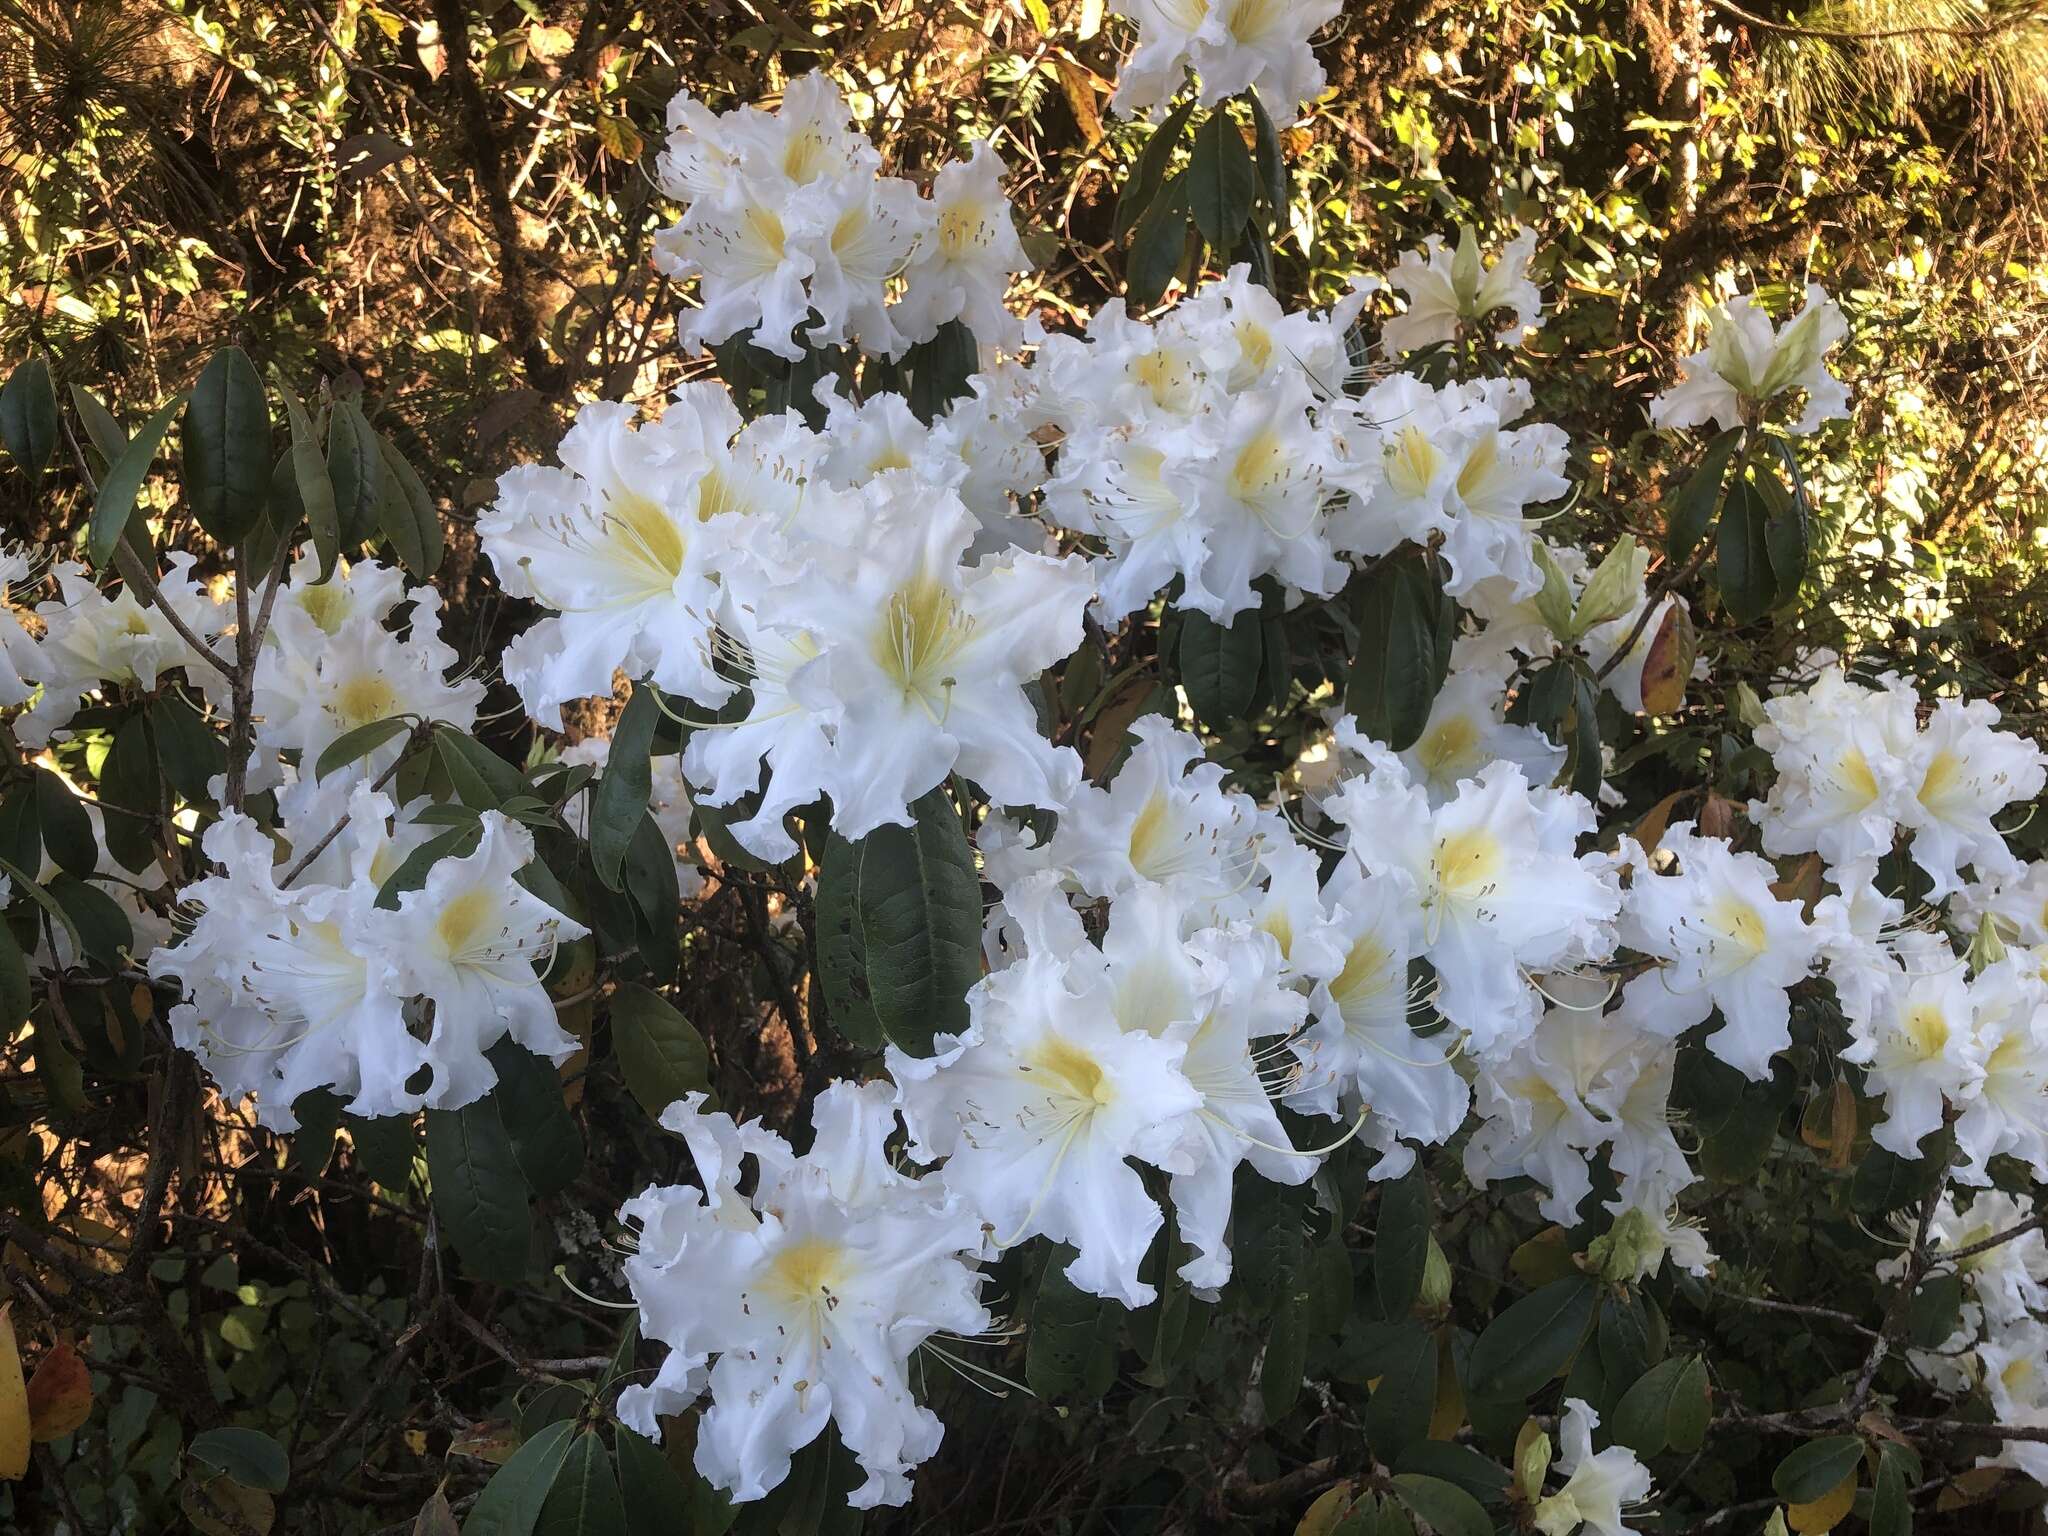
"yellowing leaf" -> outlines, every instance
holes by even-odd
[[[1649,640],[1643,663],[1641,696],[1645,713],[1654,715],[1672,713],[1683,706],[1686,684],[1690,679],[1697,652],[1696,632],[1683,602],[1673,602]]]
[[[0,1304],[0,1480],[14,1481],[24,1476],[29,1462],[31,1432],[30,1413],[26,1388],[9,1303]]]
[[[558,26],[534,24],[527,29],[527,41],[529,52],[533,57],[549,62],[567,55],[574,46],[574,36],[568,29]]]
[[[1450,1331],[1446,1329],[1438,1332],[1439,1354],[1436,1395],[1427,1432],[1427,1439],[1443,1441],[1453,1440],[1466,1423],[1466,1403],[1458,1378],[1450,1347]]]
[[[269,1493],[244,1487],[222,1472],[202,1482],[195,1478],[188,1479],[181,1488],[180,1505],[192,1525],[206,1536],[246,1536],[253,1531],[258,1536],[268,1536],[275,1519],[275,1504]]]
[[[32,1439],[39,1442],[55,1440],[74,1431],[89,1418],[92,1402],[90,1371],[70,1343],[59,1343],[41,1359],[25,1387]]]
[[[615,159],[630,162],[637,161],[644,150],[644,141],[636,129],[624,119],[607,114],[597,118],[596,130],[599,141],[606,154]]]
[[[1330,1536],[1349,1512],[1354,1498],[1353,1489],[1349,1483],[1342,1483],[1327,1490],[1312,1503],[1296,1528],[1295,1536]]]
[[[1853,1469],[1831,1490],[1811,1502],[1790,1505],[1787,1509],[1788,1522],[1792,1530],[1803,1536],[1818,1536],[1830,1530],[1848,1515],[1853,1505],[1858,1473]]]

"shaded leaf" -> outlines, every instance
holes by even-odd
[[[702,1035],[664,997],[640,985],[622,985],[609,1001],[613,1044],[630,1091],[650,1116],[658,1120],[665,1109],[693,1092],[709,1092],[709,1053]]]
[[[214,353],[193,385],[185,407],[181,434],[182,492],[202,530],[223,546],[240,543],[267,510],[272,466],[271,433],[266,395],[260,374],[241,348],[229,346]]]
[[[527,1268],[530,1242],[530,1213],[527,1187],[516,1152],[495,1098],[487,1097],[455,1110],[428,1109],[425,1113],[427,1159],[433,1207],[440,1226],[472,1273],[483,1279],[506,1283],[522,1275]]]

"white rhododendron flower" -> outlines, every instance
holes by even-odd
[[[278,617],[259,656],[252,686],[257,713],[256,745],[263,756],[294,754],[302,774],[309,778],[326,749],[348,733],[383,720],[407,716],[468,732],[474,728],[486,689],[479,678],[458,676],[459,654],[440,637],[440,593],[430,586],[404,591],[396,570],[368,562],[352,568],[347,578],[319,586],[303,585],[314,574],[303,566],[280,599]],[[339,771],[373,780],[403,750],[401,736]],[[252,783],[276,783],[279,775],[274,763],[253,764]],[[402,633],[387,626],[390,614],[401,600],[408,605]],[[312,594],[333,591],[337,598],[324,603]]]
[[[13,725],[22,744],[39,749],[77,713],[81,697],[107,684],[154,688],[165,675],[184,667],[190,681],[211,687],[219,679],[171,624],[166,608],[184,622],[187,631],[209,645],[232,620],[232,611],[219,605],[193,575],[196,557],[183,551],[168,554],[158,580],[159,600],[145,606],[125,583],[110,597],[99,590],[79,565],[64,560],[51,571],[59,596],[38,605],[34,613],[43,627],[33,663],[26,663],[43,693]],[[10,657],[24,654],[10,641]]]
[[[1011,280],[1031,267],[1016,230],[1008,199],[1001,187],[1006,165],[987,140],[976,141],[968,159],[948,164],[934,177],[931,200],[932,235],[921,244],[904,269],[905,292],[895,312],[895,323],[910,343],[929,341],[948,322],[962,321],[980,344],[1014,352],[1023,339],[1023,327],[1003,303]]]
[[[1882,1095],[1887,1117],[1871,1129],[1873,1140],[1899,1157],[1919,1158],[1921,1140],[1943,1123],[1944,1102],[1973,1097],[1984,1077],[1968,978],[1963,964],[1937,934],[1902,935],[1895,947],[1899,963],[1868,1022],[1852,1024],[1850,1044],[1841,1059],[1865,1066],[1871,1087]]]
[[[1491,579],[1502,579],[1514,597],[1532,596],[1544,585],[1534,554],[1536,524],[1525,515],[1529,506],[1565,495],[1567,440],[1563,431],[1547,424],[1512,425],[1530,408],[1527,382],[1484,381],[1434,390],[1407,375],[1395,375],[1333,408],[1340,458],[1329,479],[1347,493],[1347,505],[1332,518],[1339,547],[1374,556],[1390,552],[1404,540],[1439,543],[1450,572],[1444,591],[1460,598]]]
[[[34,698],[42,666],[36,641],[23,621],[28,592],[37,582],[34,564],[24,549],[0,548],[0,709],[10,709]]]
[[[938,1450],[944,1427],[911,1393],[909,1361],[926,1339],[942,1330],[973,1336],[990,1327],[973,1261],[982,1241],[982,1226],[935,1177],[911,1178],[892,1169],[884,1146],[896,1124],[885,1085],[838,1083],[819,1094],[812,1111],[816,1140],[801,1158],[777,1135],[705,1110],[706,1096],[696,1092],[666,1109],[660,1122],[689,1142],[704,1187],[652,1186],[622,1207],[621,1218],[638,1226],[638,1248],[623,1266],[647,1336],[670,1350],[653,1383],[626,1386],[619,1395],[619,1416],[642,1434],[659,1440],[662,1415],[680,1412],[708,1390],[710,1401],[696,1429],[697,1471],[737,1501],[757,1500],[788,1477],[791,1454],[816,1439],[830,1421],[867,1478],[848,1498],[856,1509],[908,1502],[911,1471]],[[751,1195],[737,1193],[745,1159],[756,1167]]]
[[[1523,228],[1488,262],[1481,255],[1476,229],[1462,225],[1455,251],[1447,251],[1442,236],[1429,235],[1423,249],[1404,252],[1388,280],[1406,298],[1406,310],[1386,323],[1381,337],[1389,352],[1404,352],[1454,340],[1463,324],[1482,321],[1502,308],[1514,311],[1514,322],[1494,336],[1501,345],[1513,344],[1542,323],[1542,294],[1526,274],[1535,250],[1535,232]]]
[[[791,677],[791,689],[807,708],[833,719],[831,760],[823,780],[834,801],[834,826],[844,838],[857,838],[886,822],[909,824],[908,805],[957,769],[982,785],[997,804],[1058,808],[1079,779],[1080,761],[1072,749],[1054,748],[1040,733],[1024,685],[1079,647],[1089,586],[1085,561],[1015,552],[968,566],[961,562],[976,525],[958,499],[898,474],[875,481],[867,500],[872,521],[861,546],[833,581],[785,589],[757,600],[761,620],[814,638],[820,656]]]
[[[230,811],[205,834],[206,852],[222,870],[183,889],[180,899],[198,910],[188,935],[150,955],[151,974],[177,978],[188,994],[170,1016],[179,1044],[199,1056],[231,1096],[257,1095],[260,1124],[291,1129],[294,1101],[313,1088],[332,1087],[365,1118],[462,1106],[489,1092],[497,1076],[483,1053],[503,1037],[560,1062],[577,1047],[561,1028],[535,967],[550,961],[557,943],[581,937],[587,930],[518,886],[514,877],[533,857],[530,833],[494,812],[483,812],[476,852],[434,864],[422,889],[401,894],[395,911],[375,906],[380,889],[431,830],[407,824],[381,793],[337,778],[302,797],[282,828],[291,847],[313,850],[324,835],[339,829],[287,886],[277,845],[246,817]]]
[[[1530,785],[1519,766],[1491,763],[1441,807],[1431,809],[1425,790],[1409,781],[1398,762],[1385,758],[1369,775],[1349,780],[1326,804],[1327,812],[1348,828],[1347,850],[1369,875],[1405,886],[1411,950],[1430,959],[1439,976],[1439,1010],[1483,1053],[1521,1036],[1537,1017],[1539,995],[1528,979],[1531,973],[1604,958],[1613,947],[1612,922],[1621,904],[1612,878],[1578,857],[1574,844],[1593,825],[1591,808],[1577,795]]]
[[[1068,911],[1049,875],[1020,893],[1018,919],[1026,928],[1028,951],[1019,961],[984,978],[969,994],[971,1021],[965,1036],[939,1036],[936,1056],[916,1059],[891,1046],[886,1057],[917,1158],[944,1162],[943,1177],[985,1220],[992,1243],[1005,1248],[1040,1233],[1078,1249],[1067,1277],[1082,1289],[1141,1307],[1157,1295],[1137,1269],[1164,1219],[1128,1158],[1174,1173],[1193,1173],[1203,1160],[1196,1119],[1204,1094],[1187,1078],[1188,1030],[1126,1027],[1109,964],[1052,927]],[[1125,999],[1183,1025],[1194,1023],[1192,977],[1202,969],[1191,961],[1178,982],[1187,1013],[1175,1015],[1175,978],[1139,978],[1163,994]]]
[[[1414,781],[1424,787],[1434,807],[1454,797],[1459,787],[1495,760],[1517,764],[1533,784],[1553,783],[1566,761],[1566,752],[1533,726],[1507,723],[1505,716],[1513,659],[1477,637],[1454,644],[1450,672],[1431,705],[1430,715],[1417,741],[1399,755]]]
[[[1205,761],[1201,741],[1160,716],[1146,716],[1131,725],[1136,742],[1106,789],[1080,783],[1061,808],[1057,832],[1043,848],[1011,844],[989,854],[989,876],[1005,887],[1029,872],[1049,868],[1090,898],[1113,898],[1144,883],[1162,886],[1188,902],[1219,903],[1248,887],[1258,860],[1256,809],[1248,797],[1224,790],[1221,766]]]
[[[1997,1155],[2010,1156],[2027,1165],[2038,1179],[2048,1179],[2048,985],[2037,964],[2024,964],[2015,956],[1987,967],[1970,982],[1975,1026],[1974,1054],[1983,1074],[1976,1090],[1962,1105],[1953,1129],[1962,1159],[1953,1176],[1960,1182],[1981,1185],[1989,1183],[1988,1160]]]
[[[1337,969],[1318,975],[1310,1004],[1317,1023],[1303,1037],[1304,1069],[1290,1104],[1342,1118],[1367,1109],[1366,1140],[1382,1150],[1377,1175],[1395,1178],[1413,1164],[1413,1150],[1403,1143],[1443,1144],[1463,1125],[1472,1097],[1450,1058],[1456,1037],[1449,1031],[1417,1032],[1427,1015],[1411,989],[1412,934],[1402,882],[1368,876],[1355,860],[1342,860],[1324,891],[1330,937],[1341,956]]]
[[[1570,1536],[1577,1530],[1588,1536],[1627,1536],[1634,1528],[1627,1524],[1628,1508],[1648,1498],[1654,1485],[1652,1476],[1628,1447],[1615,1445],[1594,1453],[1591,1433],[1601,1423],[1598,1414],[1581,1398],[1567,1398],[1559,1425],[1561,1448],[1556,1468],[1567,1479],[1561,1489],[1540,1499],[1533,1512],[1535,1527],[1544,1536]]]
[[[1193,69],[1200,79],[1200,104],[1209,108],[1247,89],[1254,90],[1276,119],[1288,117],[1322,93],[1326,76],[1311,47],[1312,36],[1341,11],[1341,0],[1114,0],[1111,9],[1132,19],[1138,27],[1138,45],[1120,71],[1112,106],[1123,114],[1160,113],[1181,87],[1186,69]]]
[[[1789,390],[1804,391],[1806,403],[1788,429],[1799,436],[1811,433],[1825,420],[1846,415],[1847,390],[1827,369],[1826,356],[1849,332],[1840,308],[1816,285],[1808,284],[1800,313],[1778,328],[1748,295],[1739,295],[1712,310],[1708,348],[1681,361],[1682,382],[1650,402],[1651,421],[1660,427],[1691,428],[1711,423],[1724,431],[1745,425],[1746,415]]]
[[[1654,853],[1646,854],[1625,839],[1631,876],[1618,927],[1621,943],[1660,963],[1628,983],[1625,1004],[1644,1027],[1671,1038],[1700,1023],[1718,1008],[1723,1022],[1706,1040],[1707,1049],[1754,1080],[1769,1077],[1771,1057],[1791,1045],[1789,989],[1811,972],[1820,946],[1796,902],[1779,899],[1770,889],[1776,871],[1757,855],[1734,852],[1720,839],[1697,836],[1690,822],[1669,826]]]
[[[1992,1334],[1976,1347],[1981,1379],[1998,1423],[2029,1429],[2048,1429],[2048,1325],[2029,1317]],[[1993,1454],[1978,1457],[1978,1466],[2006,1466],[2015,1468],[2038,1483],[2048,1484],[2048,1440],[2008,1439]]]
[[[1992,818],[2009,805],[2034,799],[2048,782],[2048,758],[2037,745],[2017,735],[1995,729],[2000,711],[1988,701],[1937,700],[1918,741],[1914,761],[1919,777],[1903,823],[1912,830],[1912,857],[1932,881],[1931,900],[1950,895],[1962,887],[1961,868],[1971,867],[1979,879],[2009,878],[2020,869]]]
[[[2026,1323],[2033,1314],[2048,1308],[2048,1240],[2039,1229],[2026,1230],[2034,1210],[2004,1191],[1986,1190],[1975,1193],[1967,1207],[1959,1207],[1953,1194],[1943,1193],[1928,1228],[1935,1253],[1968,1249],[2013,1232],[2020,1234],[1945,1265],[1962,1279],[1983,1321],[1998,1329]],[[1880,1263],[1877,1272],[1881,1278],[1892,1279],[1904,1274],[1904,1255]]]
[[[1890,675],[1874,690],[1850,681],[1838,665],[1827,665],[1807,690],[1782,694],[1764,703],[1767,723],[1756,730],[1756,744],[1771,755],[1776,773],[1766,800],[1750,802],[1749,812],[1761,829],[1766,852],[1777,854],[1817,851],[1830,866],[1877,859],[1890,852],[1898,825],[1906,818],[1919,781],[1912,773],[1917,728],[1914,695],[1904,683]]]

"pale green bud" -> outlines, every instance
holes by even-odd
[[[1452,1285],[1452,1274],[1446,1256],[1432,1234],[1428,1239],[1424,1271],[1419,1298],[1420,1306],[1427,1311],[1439,1311],[1449,1305]]]
[[[1572,619],[1573,639],[1582,636],[1598,625],[1620,618],[1632,608],[1641,593],[1638,569],[1638,548],[1632,534],[1624,533],[1593,574],[1578,603]]]
[[[1451,285],[1461,316],[1472,318],[1477,316],[1476,304],[1485,274],[1476,231],[1471,225],[1461,225],[1459,241],[1451,266]]]
[[[1989,912],[1982,917],[1970,945],[1967,958],[1970,974],[1974,977],[2004,958],[2007,947],[1997,928],[1996,920]]]
[[[1543,1487],[1554,1453],[1553,1442],[1547,1433],[1538,1430],[1532,1435],[1528,1431],[1535,1428],[1532,1420],[1520,1438],[1516,1453],[1515,1486],[1523,1501],[1533,1504],[1541,1497]]]
[[[1668,1242],[1654,1219],[1642,1208],[1631,1208],[1623,1213],[1608,1231],[1589,1245],[1586,1256],[1589,1266],[1603,1280],[1614,1283],[1632,1282],[1655,1272],[1668,1248]]]
[[[1534,604],[1541,619],[1555,637],[1568,644],[1572,637],[1572,599],[1568,580],[1556,563],[1548,547],[1540,539],[1533,542],[1533,552],[1536,563],[1543,576],[1543,586],[1534,597]]]
[[[1731,703],[1736,717],[1745,725],[1754,730],[1768,723],[1768,718],[1757,694],[1746,681],[1736,681],[1731,691]]]

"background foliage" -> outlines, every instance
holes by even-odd
[[[317,404],[351,399],[420,472],[444,519],[451,639],[486,656],[524,625],[479,567],[469,522],[506,466],[546,455],[583,398],[654,400],[694,370],[672,346],[678,294],[648,263],[650,235],[670,218],[646,172],[679,85],[727,107],[823,66],[857,91],[894,169],[918,175],[974,136],[996,135],[1039,271],[1026,295],[1053,327],[1125,288],[1115,199],[1144,135],[1105,114],[1123,33],[1094,0],[950,4],[542,3],[0,0],[0,357],[39,354],[134,424],[232,340]],[[1281,287],[1326,297],[1456,221],[1534,226],[1553,320],[1537,339],[1536,414],[1570,432],[1585,490],[1569,512],[1574,540],[1602,549],[1625,529],[1658,548],[1669,490],[1641,413],[1723,284],[1779,295],[1818,280],[1849,312],[1853,420],[1830,427],[1809,461],[1821,546],[1799,616],[1715,628],[1715,689],[1618,769],[1615,783],[1639,809],[1684,789],[1704,816],[1746,794],[1754,765],[1723,730],[1738,681],[1761,692],[1800,645],[1874,642],[1928,683],[1961,678],[2039,733],[2048,546],[2048,23],[2039,4],[1855,0],[1797,13],[1685,1],[1365,4],[1350,5],[1324,49],[1333,90],[1286,140],[1296,177]],[[459,1262],[424,1191],[416,1144],[325,1122],[278,1139],[217,1104],[153,1029],[147,988],[80,994],[67,1030],[24,1031],[6,1047],[1,1258],[25,1340],[71,1339],[90,1362],[94,1414],[1,1495],[20,1529],[162,1530],[187,1514],[237,1528],[204,1494],[214,1468],[275,1497],[277,1529],[367,1533],[470,1508],[495,1463],[575,1416],[634,1359],[615,1315],[579,1296],[619,1294],[602,1230],[623,1195],[681,1170],[681,1152],[633,1103],[659,1093],[661,1020],[605,1014],[569,1075],[567,1116],[514,1251]],[[1221,1308],[1176,1296],[1131,1317],[1008,1262],[997,1287],[1034,1336],[988,1358],[1041,1394],[992,1414],[967,1382],[930,1380],[950,1440],[890,1530],[1291,1531],[1359,1450],[1420,1439],[1442,1414],[1506,1457],[1517,1432],[1454,1401],[1477,1333],[1516,1297],[1568,1280],[1570,1247],[1511,1185],[1439,1206],[1432,1229],[1454,1282],[1425,1300],[1392,1253],[1417,1220],[1342,1157],[1327,1172],[1342,1219],[1262,1184],[1242,1197],[1241,1284]],[[1885,1214],[1910,1202],[1819,1060],[1751,1092],[1704,1069],[1681,1085],[1730,1241],[1712,1292],[1679,1285],[1591,1326],[1593,1365],[1618,1400],[1662,1330],[1674,1361],[1714,1361],[1712,1455],[1684,1425],[1657,1462],[1670,1531],[1752,1529],[1784,1445],[1758,1417],[1800,1408],[1857,1365],[1891,1293],[1873,1278]],[[799,882],[733,862],[685,922],[682,995],[724,1105],[800,1128],[807,1098],[863,1058],[823,1017]],[[11,534],[59,547],[82,536],[92,501],[67,446],[40,485],[0,472],[0,515]],[[1993,1482],[1929,1481],[1921,1529],[2024,1529]],[[1103,701],[1078,684],[1059,700],[1062,728],[1101,766],[1153,683]],[[1291,762],[1301,722],[1276,715],[1225,738],[1223,755],[1255,782]],[[845,1520],[823,1456],[763,1516],[785,1531]],[[289,1455],[290,1479],[247,1461],[232,1428],[259,1428]],[[516,763],[530,748],[508,689],[491,743]],[[166,544],[204,548],[168,485]],[[556,996],[587,1001],[596,980],[565,955]],[[1824,1309],[1797,1317],[1743,1303],[1768,1292]],[[1939,1310],[1910,1322],[1925,1343],[1946,1337]],[[699,1490],[688,1529],[720,1527]]]

